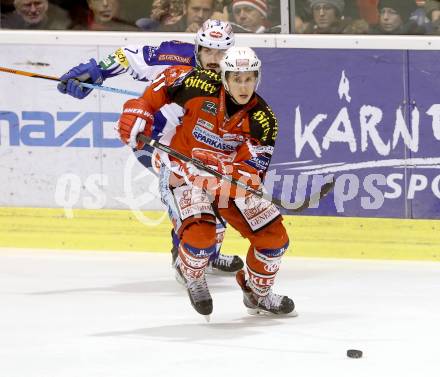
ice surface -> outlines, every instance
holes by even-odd
[[[313,377],[334,376],[367,377],[440,376],[440,264],[433,262],[406,262],[284,258],[275,287],[275,292],[287,294],[294,299],[299,316],[295,318],[255,317],[248,315],[242,303],[241,292],[233,277],[208,276],[214,303],[210,324],[194,311],[184,289],[176,283],[170,265],[170,255],[155,253],[134,253],[0,249],[0,377],[102,377],[193,376],[274,376]],[[365,353],[363,359],[348,359],[345,351],[351,348],[360,349]]]

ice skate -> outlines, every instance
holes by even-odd
[[[240,257],[235,255],[233,256],[225,255],[220,252],[213,260],[209,262],[206,272],[212,274],[220,274],[224,273],[228,274],[236,272],[242,269],[244,265],[243,261]]]
[[[177,278],[177,274],[180,275],[180,279],[186,287],[190,301],[193,307],[199,314],[203,315],[208,323],[210,320],[210,315],[213,310],[213,304],[212,300],[206,280],[204,275],[197,279],[186,279],[179,267],[177,264],[176,269],[176,280]]]
[[[282,315],[297,316],[294,303],[289,297],[276,294],[270,289],[268,294],[265,296],[259,296],[255,294],[249,286],[245,278],[245,274],[244,270],[237,271],[236,278],[243,292],[243,302],[247,309],[249,314],[253,315],[257,314],[272,313],[270,314]]]
[[[186,282],[179,268],[180,263],[180,259],[177,255],[177,257],[172,265],[172,266],[174,270],[175,279],[178,283],[186,288]]]

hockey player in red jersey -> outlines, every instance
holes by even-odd
[[[259,95],[255,93],[261,78],[261,63],[252,49],[244,47],[231,47],[221,62],[221,77],[212,71],[179,67],[172,67],[163,72],[139,99],[132,99],[125,103],[118,125],[121,140],[132,147],[143,148],[143,143],[136,137],[141,133],[150,136],[154,113],[166,103],[174,102],[184,107],[184,115],[170,142],[172,148],[216,168],[220,173],[229,175],[254,188],[259,188],[270,162],[277,134],[277,120],[271,109]],[[244,237],[250,241],[246,262],[246,271],[240,270],[237,274],[237,280],[244,293],[244,305],[253,312],[264,311],[276,314],[294,313],[294,303],[290,298],[273,293],[272,288],[282,257],[288,246],[289,240],[278,209],[270,202],[228,185],[198,169],[190,163],[171,158],[168,164],[162,164],[160,171],[161,200],[166,204],[176,233],[180,240],[179,246],[178,271],[186,285],[191,303],[197,312],[208,317],[213,309],[212,300],[205,277],[205,272],[210,255],[215,252],[216,211]]]
[[[123,74],[130,74],[135,80],[144,81],[148,87],[159,74],[169,67],[179,65],[198,66],[208,70],[220,72],[219,63],[226,50],[235,44],[235,37],[230,24],[221,20],[206,20],[196,34],[194,44],[184,43],[177,41],[164,42],[158,47],[146,45],[137,45],[122,47],[98,63],[94,59],[74,67],[61,77],[61,81],[58,88],[61,92],[82,100],[89,95],[92,89],[81,87],[80,82],[101,84],[107,79]],[[173,102],[163,107],[154,114],[154,124],[152,137],[159,140],[166,145],[169,139],[183,114],[182,108]],[[224,223],[217,221],[217,251],[211,256],[208,268],[210,272],[234,273],[243,267],[243,262],[238,255],[226,255],[221,252],[221,248],[225,231]],[[138,160],[147,168],[152,168],[151,148],[147,145],[145,149],[136,153]],[[176,234],[172,231],[172,263],[174,268],[176,260],[179,240]]]

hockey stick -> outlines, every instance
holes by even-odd
[[[306,209],[315,204],[332,190],[335,184],[335,180],[334,178],[329,182],[327,182],[322,186],[320,191],[305,197],[305,199],[299,203],[290,203],[273,197],[261,190],[257,190],[230,176],[224,175],[204,164],[198,160],[187,156],[145,135],[141,134],[136,138],[140,141],[164,152],[184,162],[190,162],[196,167],[209,173],[215,177],[233,184],[238,187],[243,189],[256,196],[264,199],[286,210],[288,214],[301,212]]]
[[[80,86],[92,89],[96,89],[113,93],[123,94],[138,97],[143,94],[123,89],[116,88],[93,84],[81,82],[79,82]],[[25,71],[11,69],[3,67],[0,67],[0,72],[4,72],[14,74],[35,78],[44,79],[54,81],[61,82],[60,78],[53,76],[44,75],[36,73]]]

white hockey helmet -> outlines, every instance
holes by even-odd
[[[230,23],[218,20],[208,19],[203,24],[196,34],[195,41],[195,54],[197,63],[200,65],[200,62],[198,60],[198,55],[200,47],[204,47],[208,48],[225,50],[229,48],[235,44],[235,37]]]
[[[229,91],[229,89],[226,80],[226,72],[244,72],[253,71],[257,72],[257,81],[255,89],[256,92],[261,79],[261,62],[254,51],[248,47],[232,47],[227,50],[225,55],[220,62],[221,76],[223,84],[226,90]]]

